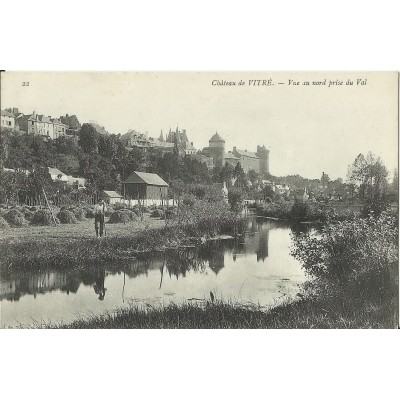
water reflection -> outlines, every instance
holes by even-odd
[[[125,303],[126,299],[159,299],[167,297],[176,300],[207,297],[210,291],[219,293],[221,297],[228,299],[239,295],[243,299],[266,304],[287,291],[287,281],[291,280],[293,288],[297,282],[305,279],[298,262],[289,256],[290,234],[296,234],[310,227],[294,227],[257,218],[249,218],[244,237],[237,240],[212,241],[203,246],[169,251],[149,256],[143,256],[118,265],[103,265],[97,268],[89,267],[85,270],[61,272],[47,271],[23,275],[3,274],[0,279],[0,300],[7,302],[2,304],[2,323],[13,318],[17,314],[20,321],[27,309],[57,319],[64,318],[67,312],[79,312],[84,309],[99,311],[113,309]],[[59,303],[57,310],[48,311],[52,307],[56,310],[56,303],[52,304],[52,299]],[[43,297],[40,308],[34,305]]]
[[[265,262],[269,254],[269,231],[277,228],[282,229],[282,223],[266,222],[261,219],[255,218],[247,223],[245,239],[214,241],[198,248],[190,248],[178,250],[170,250],[152,257],[143,256],[137,259],[131,260],[129,264],[125,264],[112,268],[93,268],[71,272],[52,272],[48,271],[21,277],[2,276],[0,280],[0,300],[18,301],[23,295],[33,295],[34,299],[38,295],[58,290],[67,294],[76,294],[81,285],[93,287],[93,291],[99,300],[104,300],[107,289],[105,285],[106,276],[124,273],[124,282],[126,277],[135,278],[141,275],[148,275],[149,271],[160,270],[159,290],[162,286],[165,271],[170,277],[185,278],[188,272],[205,273],[207,267],[217,276],[225,266],[226,255],[231,256],[234,263],[238,261],[238,256],[244,256],[255,253],[257,262]],[[292,234],[297,235],[310,229],[309,225],[287,225],[286,228],[290,227]]]

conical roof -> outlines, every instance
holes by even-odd
[[[209,141],[210,142],[225,142],[223,138],[216,132]]]

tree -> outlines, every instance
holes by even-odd
[[[350,184],[354,184],[359,190],[360,195],[370,210],[374,211],[379,214],[385,206],[384,202],[386,199],[388,182],[387,181],[388,172],[380,158],[369,152],[366,158],[361,153],[349,167],[347,176]]]
[[[233,187],[229,189],[228,194],[228,201],[233,211],[234,211],[238,212],[242,210],[245,196],[244,197],[244,192],[241,188]]]
[[[99,137],[100,136],[94,127],[90,124],[84,123],[81,128],[79,132],[79,136],[78,143],[81,147],[85,153],[90,154],[98,153]]]

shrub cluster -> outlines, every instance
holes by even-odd
[[[398,235],[397,218],[383,212],[379,218],[358,219],[342,222],[330,223],[323,227],[320,234],[304,233],[294,237],[294,245],[292,249],[292,255],[301,261],[307,273],[316,278],[321,285],[334,285],[335,290],[339,287],[361,297],[366,297],[374,293],[383,293],[388,292],[388,288],[393,287],[394,275],[398,261]]]
[[[214,202],[209,202],[206,200],[196,200],[193,206],[188,206],[182,205],[179,209],[175,216],[175,219],[178,223],[178,229],[184,229],[192,236],[214,236],[220,234],[235,234],[243,229],[243,220],[238,217],[236,213],[231,211],[228,205],[224,201]]]

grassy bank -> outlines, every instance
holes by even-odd
[[[136,220],[126,225],[120,234],[108,235],[100,240],[93,237],[93,221],[91,228],[91,236],[75,234],[71,237],[63,234],[65,227],[78,227],[74,224],[55,227],[29,227],[25,229],[42,229],[51,236],[44,234],[39,236],[29,235],[21,235],[13,240],[12,235],[0,243],[0,266],[3,271],[19,270],[30,271],[41,269],[62,270],[68,268],[79,268],[100,262],[119,261],[131,258],[140,253],[159,251],[169,248],[176,248],[182,246],[195,245],[208,239],[220,235],[234,235],[243,230],[243,220],[231,212],[225,204],[219,203],[208,204],[200,202],[189,209],[182,207],[182,211],[169,221],[167,226],[160,220],[156,227],[152,228],[145,224],[140,226],[144,229],[137,229],[138,224],[144,224]],[[115,224],[109,226],[108,231],[115,231]],[[53,232],[59,232],[55,237],[50,234]],[[129,230],[129,226],[137,228]]]
[[[192,304],[188,303],[181,305],[172,304],[163,308],[140,306],[117,310],[113,312],[87,318],[82,318],[70,324],[38,325],[33,327],[40,328],[53,328],[86,329],[99,328],[104,329],[127,328],[147,329],[156,328],[173,329],[177,328],[186,329],[194,328],[205,329],[221,329],[226,328],[239,329],[243,328],[258,329],[270,328],[275,329],[308,328],[396,328],[398,324],[396,299],[383,299],[375,301],[360,301],[356,302],[338,298],[323,299],[304,299],[275,307],[266,311],[255,306],[249,307],[222,302],[207,302],[203,304]]]

